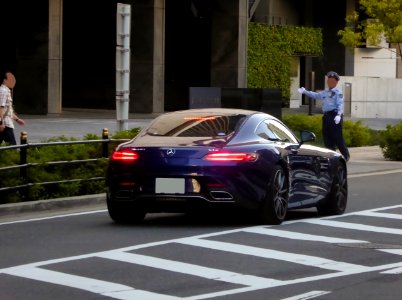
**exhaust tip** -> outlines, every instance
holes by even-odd
[[[211,191],[210,193],[211,197],[215,200],[224,201],[228,201],[233,200],[233,196],[229,193],[225,191]]]

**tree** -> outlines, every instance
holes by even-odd
[[[402,0],[359,0],[360,8],[359,12],[355,11],[346,17],[346,27],[342,30],[338,30],[338,35],[341,36],[340,42],[346,47],[351,49],[365,45],[365,39],[369,44],[378,45],[383,37],[388,43],[397,44],[399,55],[401,55],[402,29]]]

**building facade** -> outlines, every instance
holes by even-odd
[[[317,89],[324,88],[324,75],[329,70],[335,70],[340,74],[347,76],[378,69],[369,65],[376,61],[383,60],[384,52],[369,49],[376,59],[365,62],[366,53],[351,53],[340,44],[337,30],[344,28],[344,17],[356,7],[357,0],[338,1],[327,14],[326,4],[319,0],[130,0],[123,1],[109,0],[102,1],[84,0],[79,2],[60,0],[15,0],[2,3],[3,41],[0,50],[0,67],[15,72],[17,83],[14,93],[16,111],[25,114],[60,114],[64,108],[116,109],[116,11],[118,2],[131,5],[131,60],[129,109],[131,113],[157,113],[189,107],[189,87],[218,87],[247,88],[247,30],[249,21],[280,25],[322,27],[324,42],[324,55],[320,57],[296,57],[293,78],[293,91],[300,85]],[[295,107],[302,105],[301,98],[294,92],[290,103]],[[388,65],[381,69],[382,74],[391,74],[394,66],[388,61]]]

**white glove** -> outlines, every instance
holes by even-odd
[[[305,90],[305,88],[304,87],[300,87],[299,89],[298,87],[298,92],[301,94],[303,94]]]
[[[334,119],[335,123],[335,124],[339,124],[341,119],[341,116],[340,115],[336,115]]]

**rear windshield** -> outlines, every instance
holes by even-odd
[[[185,114],[168,114],[158,117],[150,126],[146,131],[148,135],[159,136],[193,137],[224,137],[232,134],[242,124],[246,117],[247,116],[239,114],[233,115],[215,115],[210,113],[208,114],[184,115]]]

